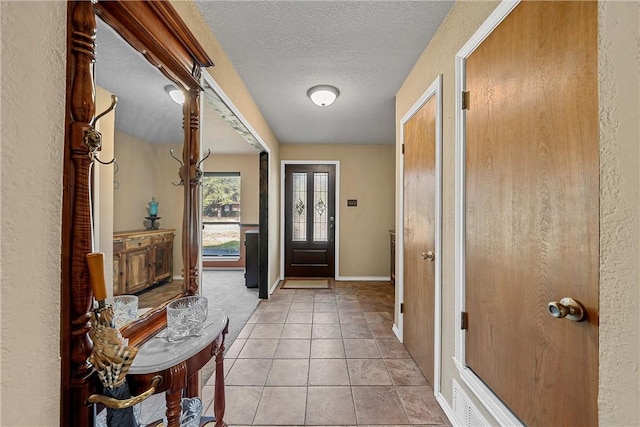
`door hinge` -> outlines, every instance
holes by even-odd
[[[466,312],[461,312],[461,330],[467,330],[468,328],[468,313]]]
[[[401,303],[400,306],[400,313],[404,313],[404,303]]]
[[[470,92],[468,91],[463,91],[462,94],[462,104],[461,109],[464,110],[469,110],[470,108]]]
[[[401,154],[405,154],[405,144],[403,143],[401,147]]]

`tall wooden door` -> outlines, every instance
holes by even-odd
[[[327,164],[306,165],[302,164],[287,164],[285,170],[285,277],[322,277],[333,278],[335,269],[335,165]]]
[[[548,2],[521,2],[466,61],[466,85],[469,92],[469,107],[466,113],[466,306],[468,313],[465,362],[524,423],[530,426],[588,426],[597,424],[599,246],[599,185],[597,37],[597,2]],[[586,308],[587,316],[582,322],[552,317],[547,303],[571,296]]]
[[[434,315],[435,293],[435,265],[433,261],[435,256],[435,154],[436,132],[436,99],[432,96],[404,125],[404,225],[403,236],[404,240],[403,319],[403,340],[406,347],[428,380],[433,384],[434,376]]]

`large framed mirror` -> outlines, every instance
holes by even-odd
[[[170,80],[125,41],[117,32],[97,17],[95,82],[96,86],[96,111],[105,111],[110,107],[113,95],[117,97],[117,106],[95,123],[102,136],[102,145],[99,157],[103,163],[94,162],[92,170],[93,183],[91,195],[94,251],[103,253],[106,267],[105,273],[108,296],[136,295],[140,314],[153,309],[185,291],[182,275],[183,268],[181,247],[184,204],[183,185],[178,175],[184,139],[182,105],[179,97],[175,102],[171,95],[184,95]]]
[[[97,17],[103,21],[105,35],[110,32],[125,41],[132,53],[155,67],[163,83],[172,84],[184,93],[185,100],[172,125],[171,132],[183,137],[173,137],[174,153],[183,165],[170,160],[168,151],[163,158],[175,163],[169,172],[145,172],[136,179],[135,185],[150,199],[156,194],[166,194],[167,199],[178,197],[179,203],[166,201],[167,217],[164,224],[176,236],[173,252],[179,254],[170,259],[176,270],[170,273],[181,277],[182,283],[175,291],[176,296],[198,293],[199,283],[199,236],[198,185],[201,178],[199,137],[200,115],[201,69],[214,65],[169,2],[100,1],[95,4],[87,1],[69,1],[68,9],[67,88],[63,202],[62,275],[62,400],[61,425],[92,426],[94,409],[85,404],[87,397],[94,391],[96,384],[94,369],[87,361],[92,344],[88,336],[93,295],[85,257],[89,252],[110,247],[109,235],[121,228],[131,228],[125,220],[113,218],[111,228],[105,225],[109,210],[101,211],[109,202],[100,204],[95,196],[106,183],[115,187],[114,181],[121,182],[113,166],[96,165],[96,157],[103,161],[111,160],[107,147],[102,152],[102,139],[96,131],[96,90],[99,99],[105,88],[96,88],[94,73],[96,50]],[[166,322],[162,302],[149,307],[146,314],[120,329],[133,346],[143,342],[163,327]],[[140,177],[158,176],[157,180],[181,181],[183,185],[174,194],[163,188],[144,189]],[[121,208],[138,212],[141,230],[146,210],[139,202],[111,197],[112,202],[124,205],[112,207],[112,213]],[[121,164],[117,166],[135,173],[135,165],[126,167]],[[170,205],[183,213],[169,212]],[[92,233],[94,223],[99,235]],[[147,146],[148,152],[153,152],[156,148]],[[126,112],[127,108],[123,103],[120,108]],[[137,157],[148,159],[146,154]]]

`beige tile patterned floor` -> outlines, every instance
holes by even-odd
[[[434,397],[432,389],[409,354],[392,332],[394,289],[388,282],[334,282],[334,289],[278,289],[269,300],[263,300],[228,350],[225,357],[226,407],[224,420],[230,425],[339,425],[344,426],[367,425],[450,425]],[[213,376],[202,390],[206,416],[213,416]]]

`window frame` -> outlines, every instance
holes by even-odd
[[[207,221],[204,214],[205,208],[204,195],[203,193],[202,212],[202,225],[203,231],[206,225],[237,225],[240,234],[242,215],[242,179],[241,172],[204,172],[203,181],[203,185],[204,187],[204,182],[207,178],[216,177],[237,177],[240,181],[239,187],[240,187],[238,204],[240,208],[239,214],[237,220],[223,221]],[[239,248],[237,254],[219,255],[208,255],[204,253],[204,241],[202,241],[202,255],[203,259],[214,260],[226,260],[239,258],[241,254],[241,248]],[[240,235],[240,245],[242,245],[242,240]]]

